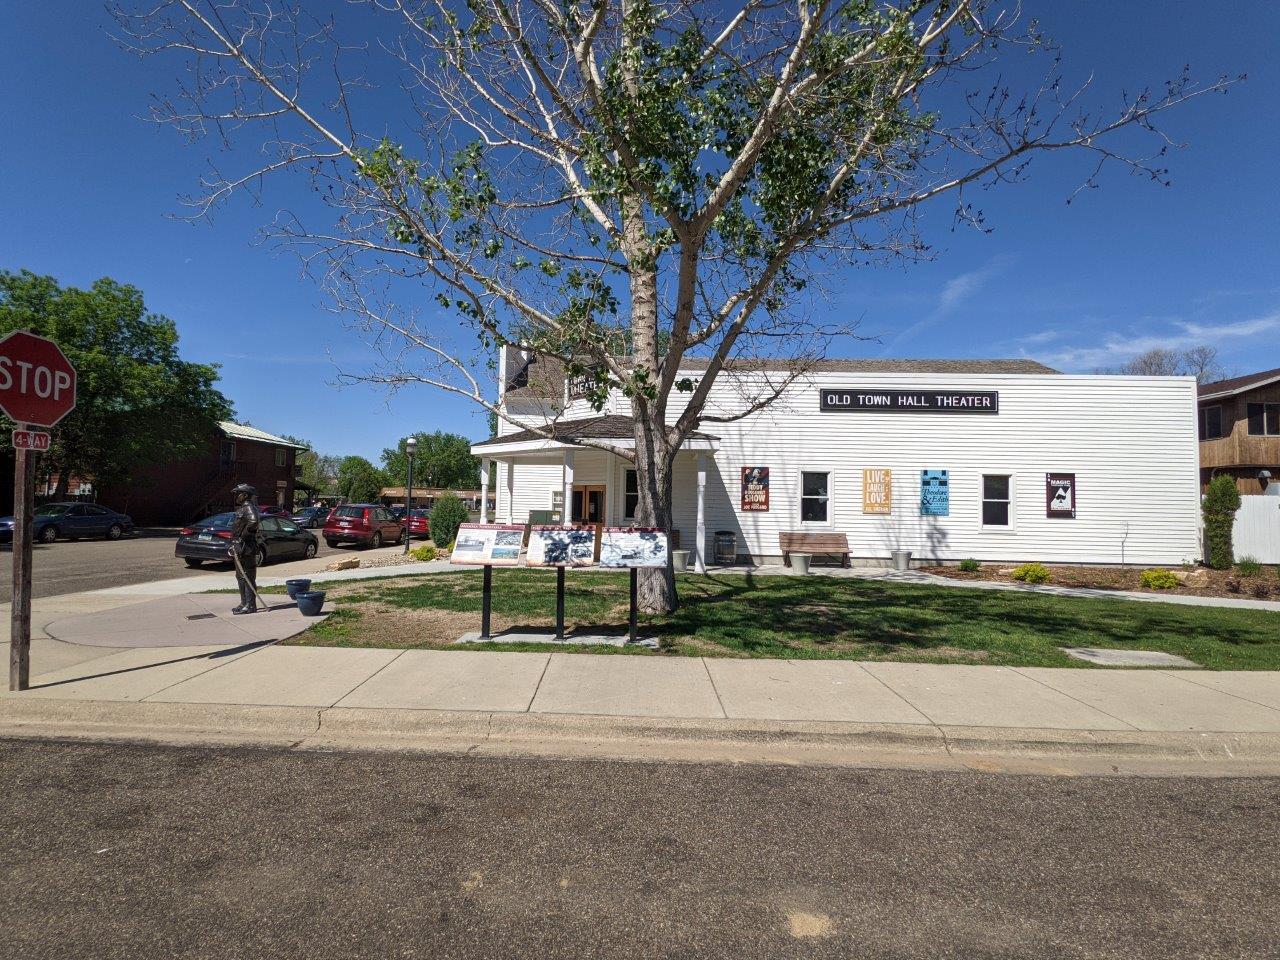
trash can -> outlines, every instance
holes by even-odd
[[[713,554],[716,564],[722,566],[735,565],[737,553],[736,542],[736,533],[732,531],[721,530],[714,533],[714,550]]]
[[[903,572],[907,571],[910,567],[912,552],[908,550],[896,550],[892,552],[892,560],[893,566],[896,571]]]

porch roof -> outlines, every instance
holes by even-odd
[[[548,437],[541,431],[523,430],[511,434],[496,436],[472,445],[471,450],[474,455],[485,456],[519,453],[532,453],[573,449],[583,440],[605,441],[624,448],[634,446],[634,420],[617,414],[550,423],[543,429],[552,435]],[[694,430],[682,444],[681,450],[714,451],[718,445],[716,438]]]

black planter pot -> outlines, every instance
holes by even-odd
[[[286,580],[285,584],[286,590],[291,599],[297,600],[298,596],[302,593],[308,592],[312,581],[308,578],[298,578]]]
[[[308,591],[300,593],[296,597],[299,609],[304,616],[316,616],[320,615],[326,596],[325,591]]]

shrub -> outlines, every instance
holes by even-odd
[[[1219,475],[1211,480],[1202,501],[1206,560],[1209,566],[1222,570],[1230,569],[1234,561],[1232,536],[1235,514],[1241,504],[1240,495],[1234,478],[1227,475]]]
[[[1042,563],[1034,562],[1021,565],[1012,572],[1012,578],[1029,584],[1042,584],[1047,582],[1052,578],[1049,571]]]
[[[1270,597],[1271,593],[1271,588],[1266,582],[1258,582],[1253,585],[1252,590],[1253,596],[1258,599],[1266,599]]]
[[[1173,589],[1179,585],[1179,581],[1172,571],[1161,569],[1150,569],[1140,572],[1140,584],[1143,588],[1159,590]]]
[[[437,555],[437,548],[431,544],[423,544],[410,550],[409,555],[418,561],[430,561],[436,559]]]
[[[1247,556],[1240,559],[1236,564],[1237,573],[1247,577],[1257,577],[1262,571],[1261,564],[1253,557]]]
[[[959,562],[958,567],[960,571],[968,573],[974,573],[979,571],[981,567],[980,563],[975,558],[966,558]]]
[[[468,520],[468,512],[462,501],[453,493],[445,493],[437,498],[431,512],[429,521],[432,540],[435,544],[442,546],[453,543],[456,538],[459,526]]]

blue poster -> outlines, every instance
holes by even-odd
[[[944,517],[949,515],[949,479],[947,470],[922,470],[921,478],[920,515],[925,516],[939,516]]]

